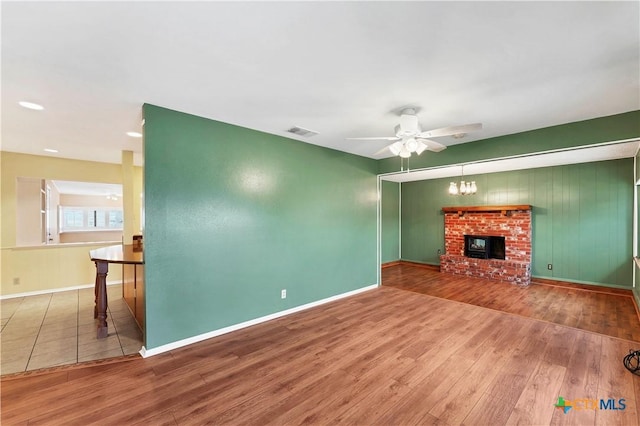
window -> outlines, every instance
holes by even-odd
[[[82,207],[60,206],[60,232],[86,231],[123,230],[123,212],[121,208],[100,208]]]

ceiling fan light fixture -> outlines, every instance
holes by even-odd
[[[407,150],[406,146],[403,146],[398,155],[402,158],[408,158],[411,156],[411,152],[408,150]]]
[[[426,144],[421,141],[417,141],[417,147],[415,151],[418,155],[419,155],[427,149],[428,147]]]
[[[399,155],[403,146],[402,142],[400,141],[398,141],[389,146],[389,150],[395,155]]]
[[[416,152],[417,148],[418,148],[418,144],[415,138],[408,138],[405,144],[408,151],[412,153],[412,152]]]

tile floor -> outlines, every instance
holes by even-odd
[[[94,292],[92,288],[10,299],[0,301],[1,330],[0,335],[0,371],[2,375],[86,361],[116,357],[136,353],[141,349],[143,342],[142,334],[122,297],[121,285],[109,285],[108,290],[108,316],[109,334],[106,339],[96,339],[96,321],[93,317],[94,303]]]

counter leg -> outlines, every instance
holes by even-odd
[[[96,275],[94,287],[94,319],[96,319],[98,315],[98,295],[99,279],[98,266],[98,262],[95,262],[96,266]],[[105,281],[106,283],[106,278]]]
[[[97,271],[96,280],[96,315],[98,320],[97,333],[97,339],[106,338],[108,335],[108,327],[106,319],[107,317],[107,301],[106,282],[106,278],[108,271],[108,262],[98,261],[95,262]]]

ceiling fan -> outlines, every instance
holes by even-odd
[[[469,132],[481,130],[482,124],[478,123],[441,128],[427,131],[422,131],[414,108],[407,108],[401,111],[399,124],[395,126],[395,136],[387,137],[378,137],[346,138],[349,140],[381,140],[394,141],[392,143],[376,153],[376,155],[381,153],[388,149],[395,155],[405,158],[409,158],[413,152],[419,155],[426,150],[437,152],[444,150],[446,146],[438,142],[428,139],[429,138],[453,135],[463,135]]]

